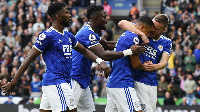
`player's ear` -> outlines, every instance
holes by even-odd
[[[144,29],[145,27],[145,25],[141,25],[140,28],[140,29]]]
[[[165,28],[164,28],[163,32],[167,31],[167,27]]]
[[[57,19],[60,19],[61,18],[60,14],[57,14],[55,15]]]

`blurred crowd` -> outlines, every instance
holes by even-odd
[[[163,34],[173,40],[173,46],[168,64],[166,68],[157,72],[159,82],[158,89],[158,97],[165,98],[164,104],[174,104],[181,97],[183,100],[181,105],[198,105],[197,99],[200,99],[200,23],[200,4],[199,0],[163,0],[161,4],[161,12],[166,14],[170,20],[168,30]],[[15,73],[35,42],[40,32],[51,27],[51,21],[49,17],[46,13],[48,7],[50,3],[55,2],[54,0],[0,0],[0,65],[0,79],[5,82],[9,82],[13,78]],[[41,85],[42,75],[45,71],[45,63],[40,55],[36,60],[34,60],[27,70],[21,77],[14,92],[13,91],[12,96],[41,97]],[[72,21],[70,27],[64,29],[71,32],[75,35],[81,27],[87,24],[86,12],[86,8],[84,8],[79,14],[76,7],[87,7],[90,3],[90,0],[58,0],[67,4],[71,13]],[[94,98],[106,97],[106,85],[107,79],[104,78],[104,75],[99,72],[97,63],[93,63],[91,70],[91,83],[90,87]],[[112,12],[111,7],[108,9],[108,3],[103,3],[104,7],[108,12],[108,23],[106,31],[102,31],[102,37],[107,40],[113,40],[113,33],[116,27],[115,23],[109,18]],[[135,22],[138,16],[145,13],[138,11],[134,3],[129,15],[130,21]],[[0,90],[0,95],[2,96],[5,94]],[[106,63],[111,67],[111,61]],[[156,11],[155,15],[159,13]]]
[[[163,70],[158,70],[158,78],[159,82],[158,89],[158,97],[164,97],[165,99],[164,104],[168,105],[173,103],[173,106],[178,98],[183,98],[181,105],[200,105],[196,102],[200,99],[200,1],[198,0],[163,0],[161,4],[161,12],[165,13],[169,18],[170,22],[169,23],[168,30],[163,34],[166,36],[171,39],[172,39],[173,43],[170,58],[167,67]]]

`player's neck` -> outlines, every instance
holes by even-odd
[[[52,23],[52,27],[56,30],[61,33],[63,33],[64,26],[63,28],[63,26],[56,23]]]
[[[153,39],[157,41],[158,39],[159,41],[160,37],[160,36],[153,38]]]
[[[100,34],[101,33],[101,29],[100,29],[94,25],[90,23],[88,23],[92,29],[95,33]]]

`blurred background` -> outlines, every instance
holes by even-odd
[[[157,72],[157,76],[159,81],[158,90],[157,112],[173,112],[177,110],[180,112],[199,112],[200,98],[200,17],[200,4],[199,0],[57,0],[61,2],[65,2],[71,13],[72,21],[71,26],[64,29],[76,35],[77,31],[83,26],[87,24],[86,11],[87,7],[91,4],[99,4],[103,5],[106,12],[108,21],[106,30],[102,32],[101,37],[109,41],[117,41],[120,36],[124,31],[117,26],[118,22],[123,19],[135,22],[138,17],[142,15],[146,15],[152,18],[156,15],[162,13],[166,14],[169,18],[170,22],[169,23],[168,30],[162,34],[173,40],[173,47],[167,67]],[[50,3],[57,1],[55,0],[0,0],[0,79],[6,82],[10,81],[30,50],[32,46],[35,42],[40,32],[51,27],[51,21],[49,17],[46,13],[48,7]],[[9,96],[4,96],[4,93],[0,89],[0,112],[39,112],[38,108],[39,108],[41,93],[41,85],[42,75],[45,71],[45,63],[40,55],[36,60],[34,60],[27,70],[21,77],[14,92]],[[99,71],[97,63],[93,63],[91,70],[91,82],[90,86],[96,106],[96,112],[103,112],[107,101],[105,88],[107,81]],[[111,67],[113,62],[106,62]],[[191,94],[190,97],[186,97],[187,94]]]

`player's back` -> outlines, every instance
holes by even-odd
[[[74,50],[72,52],[72,65],[71,78],[75,80],[80,84],[82,88],[86,88],[88,87],[90,83],[90,79],[91,69],[92,61],[91,61],[83,56],[83,55],[78,52]],[[94,46],[98,44],[99,44],[100,38],[92,29],[89,25],[86,25],[77,32],[76,38],[78,41],[80,43],[85,47],[89,49],[89,48]]]
[[[50,27],[50,28],[42,32],[34,45],[35,48],[42,52],[42,55],[47,67],[46,72],[43,76],[43,85],[54,85],[58,83],[65,83],[65,82],[69,83],[70,81],[70,75],[72,59],[71,55],[72,49],[72,47],[76,46],[77,42],[74,36],[70,33],[66,31],[62,33],[60,33],[52,27]]]
[[[162,35],[161,34],[160,39],[156,40],[155,40],[151,38],[149,38],[149,42],[150,41],[145,47],[146,50],[144,54],[140,54],[140,61],[143,63],[147,61],[152,61],[153,64],[156,64],[160,62],[163,52],[165,52],[169,54],[170,55],[171,51],[170,53],[172,43],[171,39],[168,38]],[[156,71],[150,72],[140,71],[138,72],[137,70],[138,76],[137,74],[135,80],[149,85],[156,86],[158,85],[157,77],[156,75]]]
[[[120,88],[129,87],[133,87],[134,83],[134,70],[131,64],[131,61],[130,56],[127,56],[120,59],[114,60],[113,61],[113,65],[112,70],[109,76],[109,81],[108,79],[107,87],[112,88]],[[137,35],[129,31],[126,31],[126,32],[122,34],[118,41],[116,45],[116,52],[119,52],[125,50],[129,48],[133,45],[138,45],[140,41]]]

